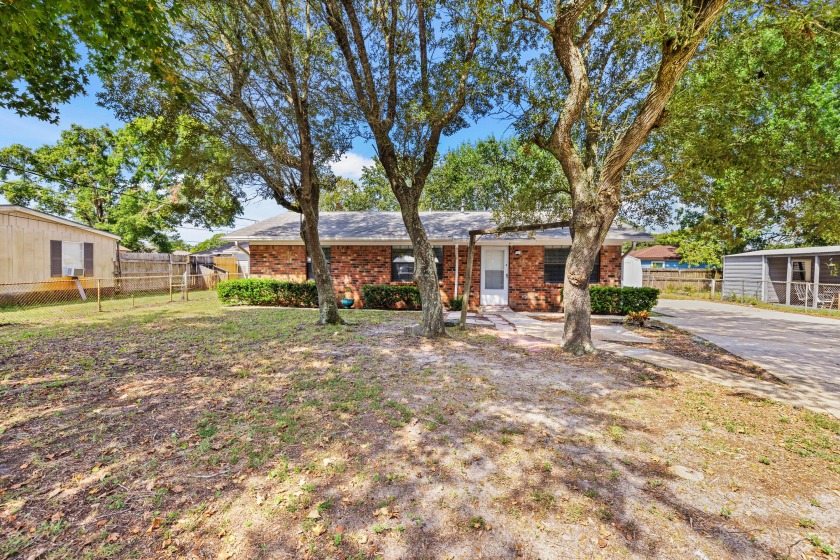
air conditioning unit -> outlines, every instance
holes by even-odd
[[[65,266],[63,269],[63,275],[73,277],[84,277],[84,269]]]

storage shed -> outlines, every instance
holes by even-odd
[[[840,309],[840,246],[828,246],[785,249],[764,250],[724,256],[723,297],[751,297],[764,302],[807,307]]]
[[[117,254],[119,236],[56,216],[17,205],[0,205],[0,284],[28,283],[69,279],[73,277],[112,278],[114,271],[114,260]]]

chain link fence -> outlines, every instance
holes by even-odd
[[[642,285],[659,289],[665,295],[674,295],[702,299],[720,300],[722,296],[722,279],[713,271],[685,271],[681,273],[676,270],[661,269],[657,270],[643,270]]]
[[[724,280],[722,294],[724,299],[737,300],[754,300],[769,303],[819,309],[840,309],[840,284],[834,283],[823,283],[816,285],[812,282],[799,282],[748,280]]]
[[[216,286],[221,281],[245,276],[241,274],[212,272],[213,273],[172,275],[66,279],[29,283],[0,284],[0,324],[61,319],[149,306],[169,304],[177,302],[216,298]]]

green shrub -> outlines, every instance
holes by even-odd
[[[641,287],[590,286],[590,293],[591,309],[593,314],[611,314],[626,315],[633,312],[651,311],[658,301],[659,290],[655,288]],[[560,296],[563,299],[563,291],[561,287]]]
[[[463,304],[463,296],[459,296],[450,300],[449,305],[450,303],[450,311],[461,311]]]
[[[219,298],[223,303],[235,305],[272,305],[290,307],[317,307],[318,303],[317,289],[314,282],[297,282],[281,281],[269,278],[263,279],[247,279],[231,280],[220,282],[217,287],[217,293]]]
[[[364,285],[362,288],[362,299],[365,307],[373,309],[395,309],[401,302],[408,309],[421,309],[421,303],[419,289],[414,285]]]

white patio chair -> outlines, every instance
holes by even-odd
[[[792,287],[795,295],[798,301],[798,305],[807,306],[808,304],[810,288],[810,285],[801,283],[792,283]]]

